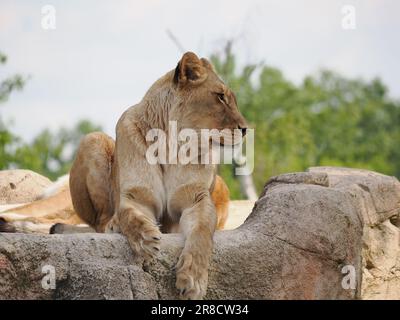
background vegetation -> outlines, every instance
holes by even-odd
[[[77,147],[82,136],[90,132],[102,130],[100,126],[94,124],[87,120],[83,120],[79,122],[72,128],[61,128],[56,132],[45,129],[30,141],[26,142],[12,132],[12,125],[4,122],[2,118],[0,109],[0,170],[6,169],[17,168],[29,169],[48,177],[53,180],[69,171]],[[20,75],[16,75],[5,79],[0,79],[0,108],[6,107],[5,103],[8,99],[11,92],[22,89],[25,84],[29,79]],[[0,65],[6,63],[7,57],[0,52]]]
[[[400,102],[388,96],[388,90],[380,79],[365,81],[361,79],[349,79],[329,70],[321,70],[317,74],[306,76],[299,86],[286,79],[280,70],[262,63],[249,65],[239,69],[230,43],[222,53],[211,56],[213,64],[220,74],[237,94],[238,104],[243,114],[255,131],[255,169],[253,175],[258,192],[269,177],[286,172],[301,171],[311,166],[343,166],[370,169],[386,174],[400,177]],[[224,165],[219,171],[228,182],[233,198],[241,198],[238,180],[232,175],[232,168]]]
[[[297,85],[285,78],[281,71],[263,63],[252,64],[239,68],[230,42],[221,53],[212,55],[211,59],[219,73],[237,95],[239,107],[252,128],[255,128],[255,167],[253,176],[256,187],[259,192],[269,177],[285,172],[301,171],[311,166],[322,166],[327,165],[365,168],[400,177],[400,102],[388,96],[388,90],[380,79],[374,79],[370,81],[346,78],[330,70],[321,70],[317,74],[306,76],[302,82]],[[74,153],[82,135],[101,128],[88,121],[82,121],[72,128],[61,128],[57,133],[45,130],[31,141],[25,142],[12,133],[12,127],[3,122],[0,114],[0,169],[15,168],[31,169],[53,179],[69,170]],[[26,80],[18,75],[2,81],[0,85],[0,103],[4,104],[11,92],[22,88]],[[233,198],[242,198],[238,180],[234,177],[232,166],[220,166],[220,173],[228,183]],[[5,63],[6,59],[4,55],[0,55],[0,63]]]

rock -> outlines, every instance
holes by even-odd
[[[400,263],[399,246],[400,234],[399,229],[387,220],[380,225],[373,227],[367,227],[365,235],[365,248],[363,253],[364,259],[364,272],[362,294],[363,299],[400,299]]]
[[[329,177],[329,186],[338,189],[342,189],[350,192],[353,196],[358,198],[361,205],[360,209],[365,225],[372,226],[377,225],[395,216],[399,216],[400,204],[400,188],[399,181],[394,177],[387,176],[382,174],[366,170],[343,168],[319,167],[313,167],[308,170],[313,173],[327,173]]]
[[[329,177],[329,186],[347,191],[360,202],[358,207],[360,218],[363,223],[363,248],[362,253],[363,263],[362,299],[400,299],[400,218],[400,183],[396,178],[365,170],[341,168],[318,167],[308,169],[314,173],[326,173]]]
[[[36,200],[44,191],[48,187],[53,183],[47,178],[29,170],[4,170],[0,172],[0,205],[12,204],[30,202]]]
[[[389,222],[398,216],[400,205],[400,184],[396,179],[368,171],[333,168],[312,168],[307,172],[287,174],[272,178],[266,185],[264,191],[244,224],[236,229],[216,232],[213,256],[209,271],[209,284],[206,299],[350,299],[375,297],[374,292],[388,292],[382,290],[399,290],[399,283],[396,279],[398,262],[398,228]],[[174,267],[183,244],[181,236],[177,234],[163,234],[160,254],[156,260],[144,267],[140,258],[133,255],[125,238],[118,234],[86,234],[52,235],[0,234],[0,298],[8,299],[174,299],[178,297],[175,287]],[[45,283],[52,275],[48,270],[55,270],[55,289]],[[386,282],[391,273],[391,281]]]

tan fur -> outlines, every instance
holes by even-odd
[[[225,224],[228,217],[229,199],[229,190],[227,186],[223,180],[220,176],[216,176],[216,181],[215,186],[211,195],[212,200],[216,208],[217,216],[217,230],[221,230],[224,229]]]

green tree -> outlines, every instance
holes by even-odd
[[[43,130],[39,135],[35,137],[32,143],[23,143],[18,145],[14,152],[13,159],[9,162],[9,166],[28,169],[32,170],[48,177],[51,179],[55,179],[60,176],[69,172],[71,165],[81,138],[88,133],[95,131],[101,131],[101,127],[93,124],[86,120],[82,120],[71,128],[62,128],[54,133],[47,129]]]
[[[7,164],[11,161],[12,157],[10,153],[9,147],[18,141],[18,137],[11,133],[8,129],[2,118],[0,112],[0,168],[6,168]],[[14,75],[5,79],[0,82],[0,105],[6,102],[13,91],[20,90],[22,89],[26,81],[27,80],[20,75]],[[4,65],[7,61],[7,56],[0,52],[0,65]]]
[[[284,77],[280,71],[263,63],[246,65],[239,68],[232,50],[232,46],[230,42],[221,54],[212,55],[211,59],[217,71],[237,95],[238,105],[251,127],[255,129],[255,167],[253,175],[257,188],[260,192],[265,182],[272,176],[286,172],[302,171],[311,166],[330,165],[364,168],[378,171],[386,174],[400,176],[400,152],[397,146],[400,140],[400,102],[388,97],[388,91],[380,79],[365,81],[361,79],[347,79],[332,71],[322,70],[314,75],[307,76],[300,85],[296,85]],[[240,187],[231,167],[223,164],[219,169],[220,173],[228,183],[233,198],[242,198]]]

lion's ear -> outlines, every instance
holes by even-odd
[[[205,58],[201,58],[201,63],[202,61],[203,66],[214,72],[215,72],[215,70],[212,64]]]
[[[175,70],[174,82],[180,85],[189,84],[199,84],[204,81],[207,77],[207,72],[202,62],[194,53],[190,52],[186,52],[182,57],[177,66]]]

